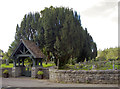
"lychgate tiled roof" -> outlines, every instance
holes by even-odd
[[[39,47],[33,42],[32,41],[24,40],[22,38],[22,41],[24,44],[33,55],[35,58],[45,58],[45,56],[41,51]]]
[[[13,53],[12,52],[11,58],[15,56],[19,50],[19,49],[22,44],[27,48],[30,53],[30,55],[31,53],[34,58],[45,58],[45,56],[40,49],[36,44],[36,43],[28,40],[24,40],[22,39],[18,45]]]

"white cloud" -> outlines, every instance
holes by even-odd
[[[8,48],[14,39],[15,32],[16,28],[16,25],[20,23],[25,14],[27,14],[30,12],[39,12],[45,8],[46,7],[50,7],[51,5],[55,7],[55,6],[59,7],[60,6],[72,8],[78,12],[79,14],[80,12],[82,24],[83,26],[88,28],[88,32],[90,33],[97,44],[99,49],[100,48],[103,49],[103,48],[115,46],[117,45],[117,40],[116,42],[118,28],[117,21],[118,17],[117,16],[117,0],[58,0],[60,1],[56,0],[4,0],[0,1],[0,10],[1,14],[0,15],[0,49],[2,49],[6,52]]]
[[[102,49],[112,47],[118,46],[118,6],[117,1],[114,1],[112,0],[108,2],[107,0],[106,1],[97,3],[98,4],[94,5],[91,7],[82,12],[82,22],[83,26],[88,28],[88,31],[92,36],[95,42],[97,43],[98,49]]]

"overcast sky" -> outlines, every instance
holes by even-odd
[[[77,11],[81,16],[81,22],[83,27],[88,29],[88,31],[92,36],[94,41],[96,42],[98,50],[99,49],[103,49],[111,47],[115,47],[118,46],[118,0],[1,0],[0,3],[0,49],[4,50],[2,51],[7,51],[10,45],[14,39],[16,29],[16,25],[21,23],[22,20],[25,14],[28,14],[29,12],[36,13],[34,12],[39,12],[45,8],[46,7],[50,7],[51,5],[55,7],[57,6],[58,7],[62,6],[65,7],[73,8],[73,10]]]

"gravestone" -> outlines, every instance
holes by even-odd
[[[79,61],[79,66],[81,66],[80,62]]]
[[[6,65],[9,65],[9,61],[10,60],[6,59]]]
[[[114,59],[113,62],[113,70],[115,69],[114,66],[115,67],[114,63]]]
[[[92,69],[95,69],[95,65],[92,65]]]

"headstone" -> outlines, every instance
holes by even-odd
[[[95,69],[95,65],[92,65],[92,69]]]
[[[6,59],[6,65],[9,65],[9,61],[10,60]]]
[[[114,59],[113,62],[113,70],[115,69],[114,66],[115,68],[114,63]]]
[[[77,69],[76,65],[75,67],[74,65],[74,69]]]

